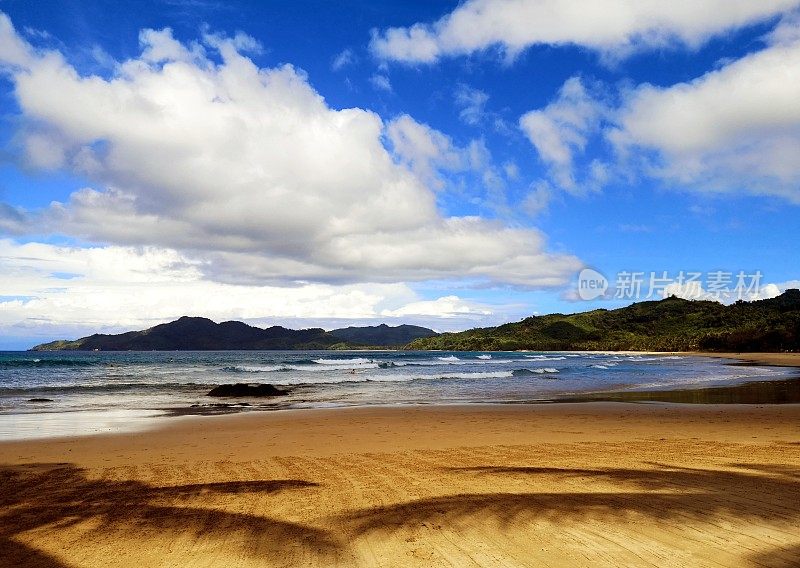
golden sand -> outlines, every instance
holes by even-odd
[[[0,566],[679,566],[800,566],[800,405],[696,405],[585,403],[545,405],[389,408],[288,411],[219,417],[173,418],[155,430],[140,433],[0,444]]]

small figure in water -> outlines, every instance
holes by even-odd
[[[352,374],[356,374],[356,370],[355,369],[351,369],[349,373]]]

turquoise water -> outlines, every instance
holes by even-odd
[[[436,352],[229,351],[223,352],[0,352],[0,439],[124,430],[145,424],[156,415],[388,404],[508,403],[553,400],[561,396],[603,391],[680,388],[735,384],[748,381],[778,379],[792,376],[792,369],[728,365],[722,360],[699,357],[569,353],[472,352]],[[205,395],[214,385],[239,382],[280,384],[291,389],[288,395],[272,399],[216,400]],[[239,403],[249,405],[221,407],[214,405]]]

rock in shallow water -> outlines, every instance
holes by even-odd
[[[288,394],[287,390],[280,389],[270,384],[250,384],[238,383],[236,384],[225,384],[217,386],[208,393],[208,396],[217,397],[267,397],[278,396]]]

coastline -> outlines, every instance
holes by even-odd
[[[727,352],[681,351],[565,351],[569,353],[604,354],[625,355],[633,356],[637,355],[646,356],[650,355],[659,356],[690,356],[737,360],[744,364],[753,364],[767,366],[800,367],[800,352]]]
[[[645,439],[656,435],[660,427],[665,427],[673,438],[691,439],[701,435],[718,440],[754,439],[756,432],[771,442],[799,441],[796,431],[782,429],[800,418],[800,405],[753,405],[649,403],[641,404],[607,401],[529,404],[464,404],[419,406],[385,406],[318,409],[300,409],[215,415],[195,415],[165,418],[139,431],[0,442],[0,463],[14,465],[63,461],[65,457],[80,467],[119,467],[141,462],[169,460],[174,463],[225,459],[244,461],[265,457],[311,455],[315,456],[385,451],[394,452],[537,443],[589,443],[620,442]],[[778,420],[782,426],[774,432],[762,423],[754,431],[751,423],[756,416]]]
[[[684,355],[700,356],[716,358],[736,360],[744,364],[752,364],[768,366],[796,367],[800,367],[800,353],[780,353],[758,352],[744,352],[740,353],[728,352],[685,352]]]
[[[355,407],[163,418],[137,432],[0,442],[0,547],[9,566],[152,566],[188,564],[346,566],[554,566],[791,566],[800,564],[800,507],[795,499],[800,489],[800,404],[687,404],[641,401],[622,402],[589,401],[528,404],[478,404]],[[777,362],[770,354],[675,354],[727,358],[765,364]],[[722,391],[740,386],[674,392]],[[777,361],[797,366],[796,357]]]

